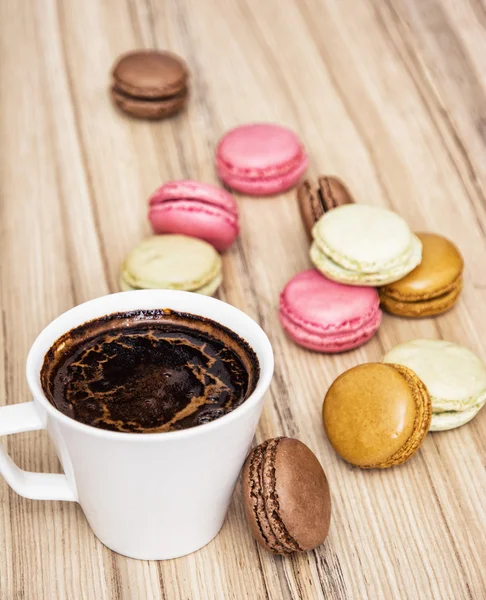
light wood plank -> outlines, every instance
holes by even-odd
[[[351,469],[336,457],[325,438],[320,415],[323,396],[335,376],[357,363],[377,360],[396,343],[417,337],[438,337],[466,344],[486,359],[484,312],[486,277],[482,258],[486,252],[486,152],[484,140],[486,78],[483,67],[486,13],[481,0],[370,1],[341,0],[237,1],[144,0],[71,2],[50,0],[44,2],[0,3],[0,89],[2,94],[0,184],[1,236],[0,307],[2,311],[0,384],[4,404],[29,399],[23,367],[29,346],[45,324],[71,305],[118,289],[119,266],[126,252],[149,231],[146,214],[148,195],[165,179],[187,177],[215,183],[214,148],[225,129],[246,121],[271,120],[298,130],[310,154],[309,176],[335,173],[346,181],[359,201],[394,208],[417,230],[435,230],[454,239],[466,258],[465,291],[458,308],[436,319],[408,321],[386,316],[378,336],[363,348],[338,356],[316,355],[295,346],[282,334],[277,313],[279,292],[290,277],[309,265],[308,245],[292,192],[269,199],[238,197],[242,228],[239,241],[224,257],[225,283],[219,296],[249,313],[267,330],[276,351],[276,372],[257,434],[257,441],[280,434],[298,437],[314,450],[328,473],[334,499],[330,538],[314,552],[281,560],[258,549],[244,522],[240,486],[236,490],[226,523],[216,540],[196,554],[175,561],[139,562],[116,555],[96,541],[78,507],[65,503],[34,502],[19,498],[0,480],[0,598],[160,600],[187,599],[349,599],[405,598],[476,599],[486,597],[486,411],[460,430],[429,435],[420,453],[401,468],[375,473]],[[113,109],[107,92],[110,68],[118,54],[134,47],[169,48],[187,58],[192,74],[189,110],[171,121],[147,123],[128,120]],[[52,472],[60,468],[45,434],[34,433],[3,440],[15,460],[24,468]]]

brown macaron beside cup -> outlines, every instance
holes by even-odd
[[[297,190],[297,196],[301,217],[309,237],[311,239],[311,232],[314,225],[325,213],[332,209],[342,205],[354,203],[354,199],[346,186],[339,178],[332,176],[319,176],[315,187],[309,180],[304,180]]]
[[[111,90],[112,99],[119,109],[133,117],[138,118],[155,120],[167,118],[179,112],[186,103],[188,95],[188,72],[185,62],[177,56],[169,52],[153,50],[140,50],[124,54],[118,59],[113,68],[112,73],[114,81]]]
[[[310,550],[321,544],[327,536],[331,518],[331,498],[326,476],[316,456],[306,445],[296,439],[281,437],[265,441],[251,451],[245,463],[242,474],[244,509],[249,526],[256,541],[265,549],[274,553],[283,555]]]

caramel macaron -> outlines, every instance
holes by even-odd
[[[456,302],[460,295],[462,288],[462,275],[464,264],[463,259],[457,247],[448,239],[440,235],[429,233],[418,233],[417,236],[422,243],[422,262],[409,274],[395,282],[379,288],[380,299],[383,308],[390,313],[406,317],[423,317],[441,314],[451,308]]]
[[[345,184],[338,178],[334,176],[319,176],[317,182],[317,186],[313,185],[310,180],[306,180],[298,187],[297,194],[298,203],[301,216],[305,228],[310,239],[313,226],[326,212],[341,205],[354,203],[354,199]]]
[[[242,474],[243,496],[245,514],[254,538],[266,550],[282,555],[310,550],[321,544],[327,536],[331,518],[331,499],[327,478],[316,456],[306,445],[296,439],[281,437],[265,441],[251,451],[245,463]]]
[[[188,95],[188,71],[184,61],[176,55],[166,51],[148,50],[140,50],[123,54],[114,65],[112,72],[114,82],[111,89],[112,100],[124,112],[135,118],[150,119],[155,120],[169,117],[180,111],[185,105]]]
[[[325,430],[333,448],[345,461],[362,468],[386,468],[404,463],[418,450],[430,427],[432,414],[431,398],[425,386],[416,374],[410,369],[401,365],[392,364],[368,363],[351,368],[336,379],[327,392],[323,406],[323,418]]]

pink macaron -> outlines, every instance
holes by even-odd
[[[297,275],[289,281],[280,296],[280,320],[284,329],[295,342],[304,347],[317,351],[329,353],[343,352],[354,348],[368,341],[377,330],[381,322],[382,313],[379,307],[379,295],[374,287],[348,286],[329,280],[316,270],[307,270]]]
[[[175,233],[182,234],[202,239],[213,245],[218,251],[224,251],[233,243],[239,232],[238,210],[234,198],[224,189],[211,185],[189,180],[181,180],[167,182],[156,190],[149,199],[149,219],[156,234]]]
[[[220,141],[216,151],[216,166],[220,178],[229,188],[251,195],[270,195],[283,192],[297,184],[308,167],[308,159],[303,146],[299,139],[293,132],[286,128],[278,125],[257,123],[240,126],[233,129],[226,133]]]

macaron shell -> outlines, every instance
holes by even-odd
[[[412,253],[413,234],[405,221],[397,214],[382,208],[358,204],[348,204],[336,208],[326,213],[315,225],[312,232],[315,242],[323,253],[341,267],[348,270],[374,274],[385,271],[392,271],[402,266],[409,258]]]
[[[324,207],[317,193],[312,188],[310,181],[306,180],[300,184],[297,191],[297,197],[300,214],[304,225],[304,228],[310,237],[312,229],[315,224],[325,213]]]
[[[239,227],[237,217],[233,214],[218,206],[195,200],[168,200],[152,205],[149,212],[149,218],[154,232],[159,234],[176,233],[199,238],[211,244],[219,251],[223,251],[230,247],[239,233]]]
[[[378,363],[368,363],[350,369],[336,379],[326,394],[323,407],[323,417],[325,429],[331,444],[339,455],[346,461],[363,468],[385,468],[404,462],[417,450],[429,427],[431,418],[430,399],[424,386],[415,387],[416,379],[413,374],[406,377],[390,364],[386,370]]]
[[[398,300],[387,295],[383,288],[379,288],[379,293],[382,307],[388,312],[398,316],[416,318],[439,315],[451,309],[456,303],[462,291],[463,284],[461,276],[454,283],[449,291],[437,297],[428,300],[408,301]]]
[[[236,217],[238,214],[236,203],[232,195],[222,188],[208,184],[190,180],[177,180],[167,182],[158,188],[152,195],[149,200],[150,205],[157,205],[165,201],[182,200],[195,200],[218,207]]]
[[[136,97],[149,98],[159,98],[177,94],[185,87],[188,76],[187,68],[184,61],[173,53],[154,50],[140,50],[133,52],[128,52],[119,58],[112,71],[117,86],[125,93]]]
[[[422,244],[422,262],[406,276],[381,290],[385,295],[398,301],[412,302],[413,301],[428,300],[442,296],[453,290],[457,290],[457,284],[461,277],[464,265],[462,256],[456,246],[449,240],[439,235],[428,233],[418,233],[417,236]]]
[[[304,444],[297,439],[281,438],[276,448],[273,470],[275,479],[274,484],[274,491],[268,502],[267,512],[275,510],[284,526],[286,533],[295,543],[301,551],[310,550],[318,546],[326,539],[329,530],[331,515],[331,499],[328,481],[320,463],[312,451]]]
[[[411,271],[420,263],[421,257],[421,245],[417,237],[413,236],[412,240],[411,253],[403,257],[403,263],[398,265],[392,270],[385,270],[381,272],[371,273],[365,273],[358,270],[349,270],[342,267],[325,255],[315,241],[311,246],[310,251],[310,258],[315,267],[324,275],[330,279],[349,285],[358,286],[369,286],[376,287],[391,283],[403,277]]]
[[[433,411],[461,411],[466,410],[479,402],[483,402],[483,398],[486,392],[486,367],[481,359],[468,349],[448,341],[419,339],[396,346],[383,357],[383,363],[392,363],[404,365],[413,370],[426,386],[432,398]]]
[[[122,276],[126,284],[132,288],[139,289],[178,289],[190,291],[197,291],[205,288],[220,277],[222,266],[220,257],[214,248],[203,240],[182,235],[156,235],[145,239],[129,253],[122,267]]]

